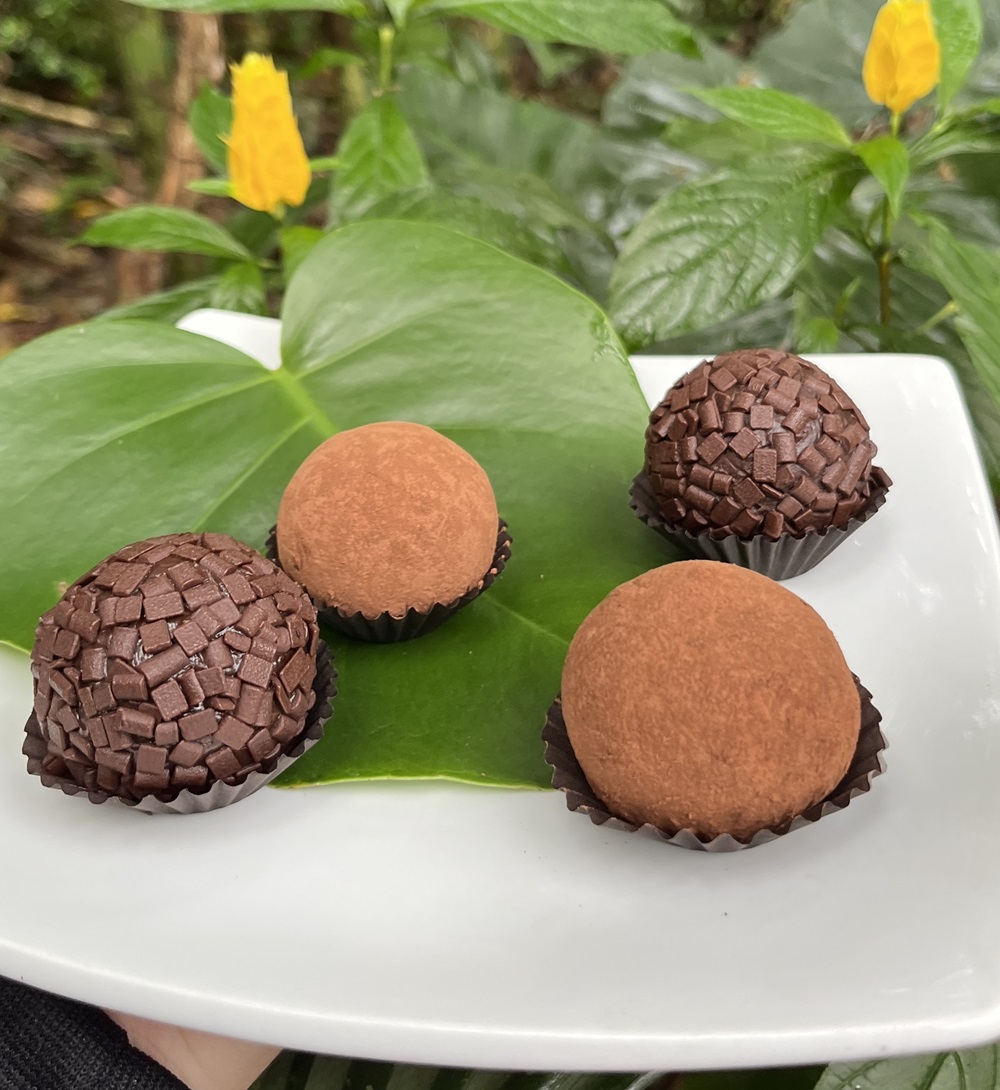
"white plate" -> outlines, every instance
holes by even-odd
[[[193,818],[163,819],[92,806],[43,788],[23,771],[19,732],[30,703],[26,660],[9,655],[0,684],[5,743],[0,754],[0,972],[79,998],[207,1030],[313,1050],[385,1059],[494,1068],[637,1070],[772,1065],[956,1047],[1000,1036],[1000,869],[996,865],[1000,810],[1000,709],[997,692],[1000,567],[991,503],[957,387],[944,363],[925,357],[833,356],[818,359],[862,404],[894,485],[885,509],[818,568],[788,585],[817,607],[840,638],[848,660],[874,694],[890,743],[887,774],[845,812],[756,850],[715,857],[600,828],[567,811],[561,795],[430,784],[374,783],[293,792],[266,790],[232,808]],[[637,371],[650,402],[696,360],[690,357],[638,360]],[[202,315],[193,325],[258,349],[276,332],[257,323]]]

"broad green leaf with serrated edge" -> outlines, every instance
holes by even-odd
[[[232,126],[232,101],[206,83],[192,104],[188,117],[189,124],[198,146],[209,165],[220,174],[227,174],[227,150],[222,138],[230,133]]]
[[[537,40],[576,44],[611,52],[638,54],[662,50],[697,56],[698,49],[690,30],[657,0],[504,0],[431,0],[420,10],[481,19],[510,33]]]
[[[725,118],[713,122],[681,116],[670,121],[663,132],[663,142],[671,148],[712,163],[743,165],[749,156],[769,154],[781,145],[778,140],[759,131]]]
[[[295,272],[319,240],[324,236],[324,232],[317,228],[306,226],[296,226],[281,230],[279,238],[281,249],[286,283],[290,281]]]
[[[965,82],[966,77],[979,52],[983,28],[980,0],[931,0],[935,26],[941,49],[941,71],[937,94],[939,108],[944,111]]]
[[[78,241],[93,246],[110,246],[127,250],[200,254],[207,256],[243,259],[250,259],[253,255],[226,230],[205,217],[179,208],[146,205],[127,209],[109,214],[96,221]]]
[[[785,290],[819,241],[837,205],[831,172],[825,164],[813,164],[777,171],[770,167],[697,179],[671,191],[645,215],[627,241],[611,279],[610,309],[617,328],[630,347],[640,347],[674,334],[716,324],[774,298]]]
[[[816,1090],[998,1090],[1000,1086],[1000,1057],[997,1044],[979,1049],[903,1058],[836,1064],[827,1067],[816,1086]]]
[[[370,645],[333,638],[340,678],[334,729],[284,776],[286,785],[372,777],[448,777],[482,783],[543,786],[550,782],[539,744],[540,723],[557,690],[567,645],[581,620],[614,586],[673,556],[633,515],[626,501],[628,482],[641,463],[646,409],[627,359],[607,319],[592,302],[550,274],[450,230],[425,224],[374,221],[351,225],[320,240],[303,263],[284,296],[281,369],[271,372],[232,348],[152,322],[94,322],[39,338],[5,358],[0,373],[0,532],[0,639],[28,648],[38,615],[58,598],[57,588],[127,542],[178,529],[215,529],[260,547],[273,523],[282,491],[304,457],[331,433],[375,420],[405,418],[437,427],[473,454],[487,470],[514,539],[514,556],[495,585],[436,632],[401,645]]]
[[[989,249],[954,238],[944,226],[936,221],[927,221],[927,246],[924,252],[903,251],[903,259],[938,279],[960,309],[954,322],[983,383],[996,401],[1000,404],[1000,359],[996,350],[1000,341],[1000,250]]]
[[[208,13],[235,12],[302,11],[311,10],[338,12],[361,19],[368,14],[362,0],[127,0],[137,6],[162,10]]]
[[[263,276],[260,267],[253,263],[239,263],[231,266],[223,273],[210,298],[210,305],[217,308],[252,314],[262,314],[265,310],[265,292]]]
[[[357,219],[379,201],[397,191],[419,185],[427,180],[427,170],[420,148],[394,98],[387,95],[374,100],[352,120],[339,146],[338,153],[339,164],[332,197],[332,211],[342,221]]]
[[[104,312],[98,316],[97,321],[118,320],[125,318],[144,319],[173,323],[194,310],[207,306],[220,278],[216,275],[183,282],[171,288],[120,305]]]
[[[893,216],[899,216],[910,172],[909,154],[906,145],[896,137],[889,135],[883,135],[856,145],[855,150],[886,193]]]
[[[762,87],[727,87],[714,89],[689,89],[689,93],[732,120],[742,123],[770,136],[794,141],[815,142],[838,148],[850,146],[850,138],[840,122],[833,115],[805,100],[784,92]]]

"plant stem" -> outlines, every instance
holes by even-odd
[[[915,331],[917,335],[925,335],[942,322],[959,313],[959,306],[953,299],[943,306],[933,315],[926,321],[919,326]]]
[[[390,24],[384,24],[379,27],[379,89],[382,94],[388,93],[392,88],[393,66],[393,47],[395,35],[395,27]]]
[[[891,268],[894,258],[891,247],[892,217],[887,197],[883,204],[882,225],[882,240],[876,258],[879,275],[879,321],[882,326],[887,326],[891,319]]]

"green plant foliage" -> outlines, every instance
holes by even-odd
[[[780,294],[804,265],[830,223],[839,199],[834,172],[828,162],[813,162],[777,173],[769,166],[741,173],[727,173],[694,181],[671,192],[652,208],[628,240],[611,281],[611,310],[616,326],[629,346],[638,347],[674,334],[700,328],[748,311]]]
[[[667,7],[655,0],[506,0],[430,0],[420,9],[424,14],[438,13],[458,14],[480,19],[508,32],[535,40],[564,42],[615,52],[635,54],[665,49],[696,57],[698,49],[690,30],[673,16]]]
[[[553,1074],[447,1069],[330,1057],[317,1057],[306,1054],[286,1052],[277,1059],[250,1090],[646,1090],[656,1079],[657,1075],[605,1074]],[[794,1090],[790,1085],[779,1090]]]
[[[104,89],[108,74],[106,69],[105,30],[100,14],[88,0],[6,0],[0,8],[0,57],[9,57],[9,71],[4,72],[4,82],[16,87],[34,88],[39,80],[66,85],[78,99],[88,102],[98,99]]]
[[[830,1065],[816,1084],[816,1090],[996,1090],[1000,1085],[1000,1057],[996,1044],[981,1049],[942,1053],[935,1055]]]
[[[381,200],[398,191],[418,186],[427,180],[427,169],[419,146],[393,96],[385,95],[371,101],[367,107],[353,119],[342,139],[338,153],[339,165],[332,196],[332,211],[336,222],[342,222],[358,218]]]
[[[437,427],[471,452],[487,470],[514,538],[514,558],[497,584],[435,633],[399,646],[334,641],[343,688],[329,735],[284,775],[286,785],[383,776],[445,776],[477,782],[541,786],[549,783],[538,740],[545,710],[557,691],[565,648],[581,620],[614,586],[672,556],[633,516],[626,501],[627,484],[640,463],[646,408],[619,343],[600,309],[556,278],[480,242],[428,224],[376,221],[352,225],[317,242],[291,282],[283,307],[283,368],[271,373],[232,348],[160,325],[135,321],[101,322],[44,336],[6,358],[0,376],[0,506],[7,513],[0,536],[8,561],[0,578],[0,639],[28,648],[38,615],[59,597],[56,589],[126,542],[181,528],[217,528],[260,546],[274,520],[281,491],[305,455],[333,431],[380,419],[414,419]]]
[[[367,215],[371,218],[413,220],[440,224],[487,242],[513,255],[567,276],[571,271],[568,260],[555,242],[543,232],[535,233],[515,216],[475,198],[459,196],[443,189],[422,187],[392,194],[373,207]]]
[[[907,146],[895,136],[883,135],[857,145],[857,153],[882,187],[887,196],[890,210],[894,217],[900,214],[904,194],[910,174],[910,161]]]
[[[962,86],[979,52],[983,31],[982,9],[979,0],[932,0],[932,8],[941,50],[941,75],[937,96],[940,109],[945,111]]]
[[[793,95],[763,87],[728,87],[715,89],[695,89],[690,93],[732,120],[748,126],[769,136],[791,141],[814,142],[837,148],[850,147],[850,138],[837,118],[821,108]]]
[[[935,221],[929,221],[927,246],[923,252],[908,253],[908,259],[931,274],[942,283],[957,307],[956,326],[982,381],[987,387],[996,402],[1000,403],[1000,368],[997,361],[997,346],[1000,342],[1000,251],[992,250],[954,238],[943,225]]]
[[[223,175],[227,174],[227,150],[223,139],[232,129],[232,100],[205,84],[192,104],[188,118],[189,124],[199,148],[207,163],[217,172]]]
[[[620,209],[621,180],[603,162],[603,140],[597,129],[583,121],[535,102],[518,102],[489,87],[467,87],[458,81],[424,70],[406,71],[399,101],[423,150],[434,185],[462,202],[460,206],[446,200],[423,205],[424,213],[435,207],[443,213],[442,221],[470,230],[461,217],[478,218],[481,226],[471,232],[496,242],[498,237],[485,234],[486,221],[473,211],[483,205],[501,214],[490,231],[508,231],[502,224],[520,224],[514,236],[530,247],[514,251],[527,257],[536,247],[524,233],[537,239],[547,255],[540,263],[568,274],[598,299],[603,298],[615,250],[603,223]],[[626,162],[634,159],[631,150],[625,150]]]
[[[173,324],[192,311],[208,305],[219,282],[219,276],[210,276],[183,282],[164,291],[152,294],[132,302],[121,304],[102,313],[96,320],[102,321],[129,318],[154,320]]]
[[[338,12],[357,18],[364,18],[369,14],[362,0],[128,0],[138,6],[163,10],[199,12],[203,13],[236,12],[309,11],[329,11]]]
[[[93,246],[111,246],[128,250],[186,253],[240,260],[251,259],[251,253],[226,230],[205,217],[179,208],[155,206],[139,206],[107,215],[93,224],[78,241]]]
[[[282,230],[280,236],[280,243],[283,261],[283,266],[286,279],[290,281],[298,268],[314,247],[324,235],[324,232],[317,228],[305,226],[297,226]]]
[[[265,310],[265,290],[263,274],[259,266],[251,262],[233,263],[220,277],[210,297],[210,305],[217,308],[252,314],[263,314]]]

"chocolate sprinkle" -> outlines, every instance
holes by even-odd
[[[102,562],[68,589],[59,604],[41,618],[32,657],[36,710],[26,729],[29,767],[51,785],[64,785],[133,802],[152,794],[163,803],[175,799],[181,791],[207,791],[216,781],[239,785],[254,773],[275,768],[278,758],[297,743],[314,702],[319,636],[315,608],[295,581],[247,546],[224,534],[172,534],[129,546]],[[227,703],[224,710],[213,706],[222,693]],[[254,630],[253,650],[246,629]]]
[[[807,530],[843,529],[870,507],[873,493],[890,487],[890,478],[871,462],[877,450],[862,415],[833,379],[804,359],[774,348],[730,352],[704,362],[679,380],[652,413],[646,435],[645,471],[661,516],[668,526],[694,534],[707,530],[716,541],[730,534],[747,539],[757,534],[802,536]]]

